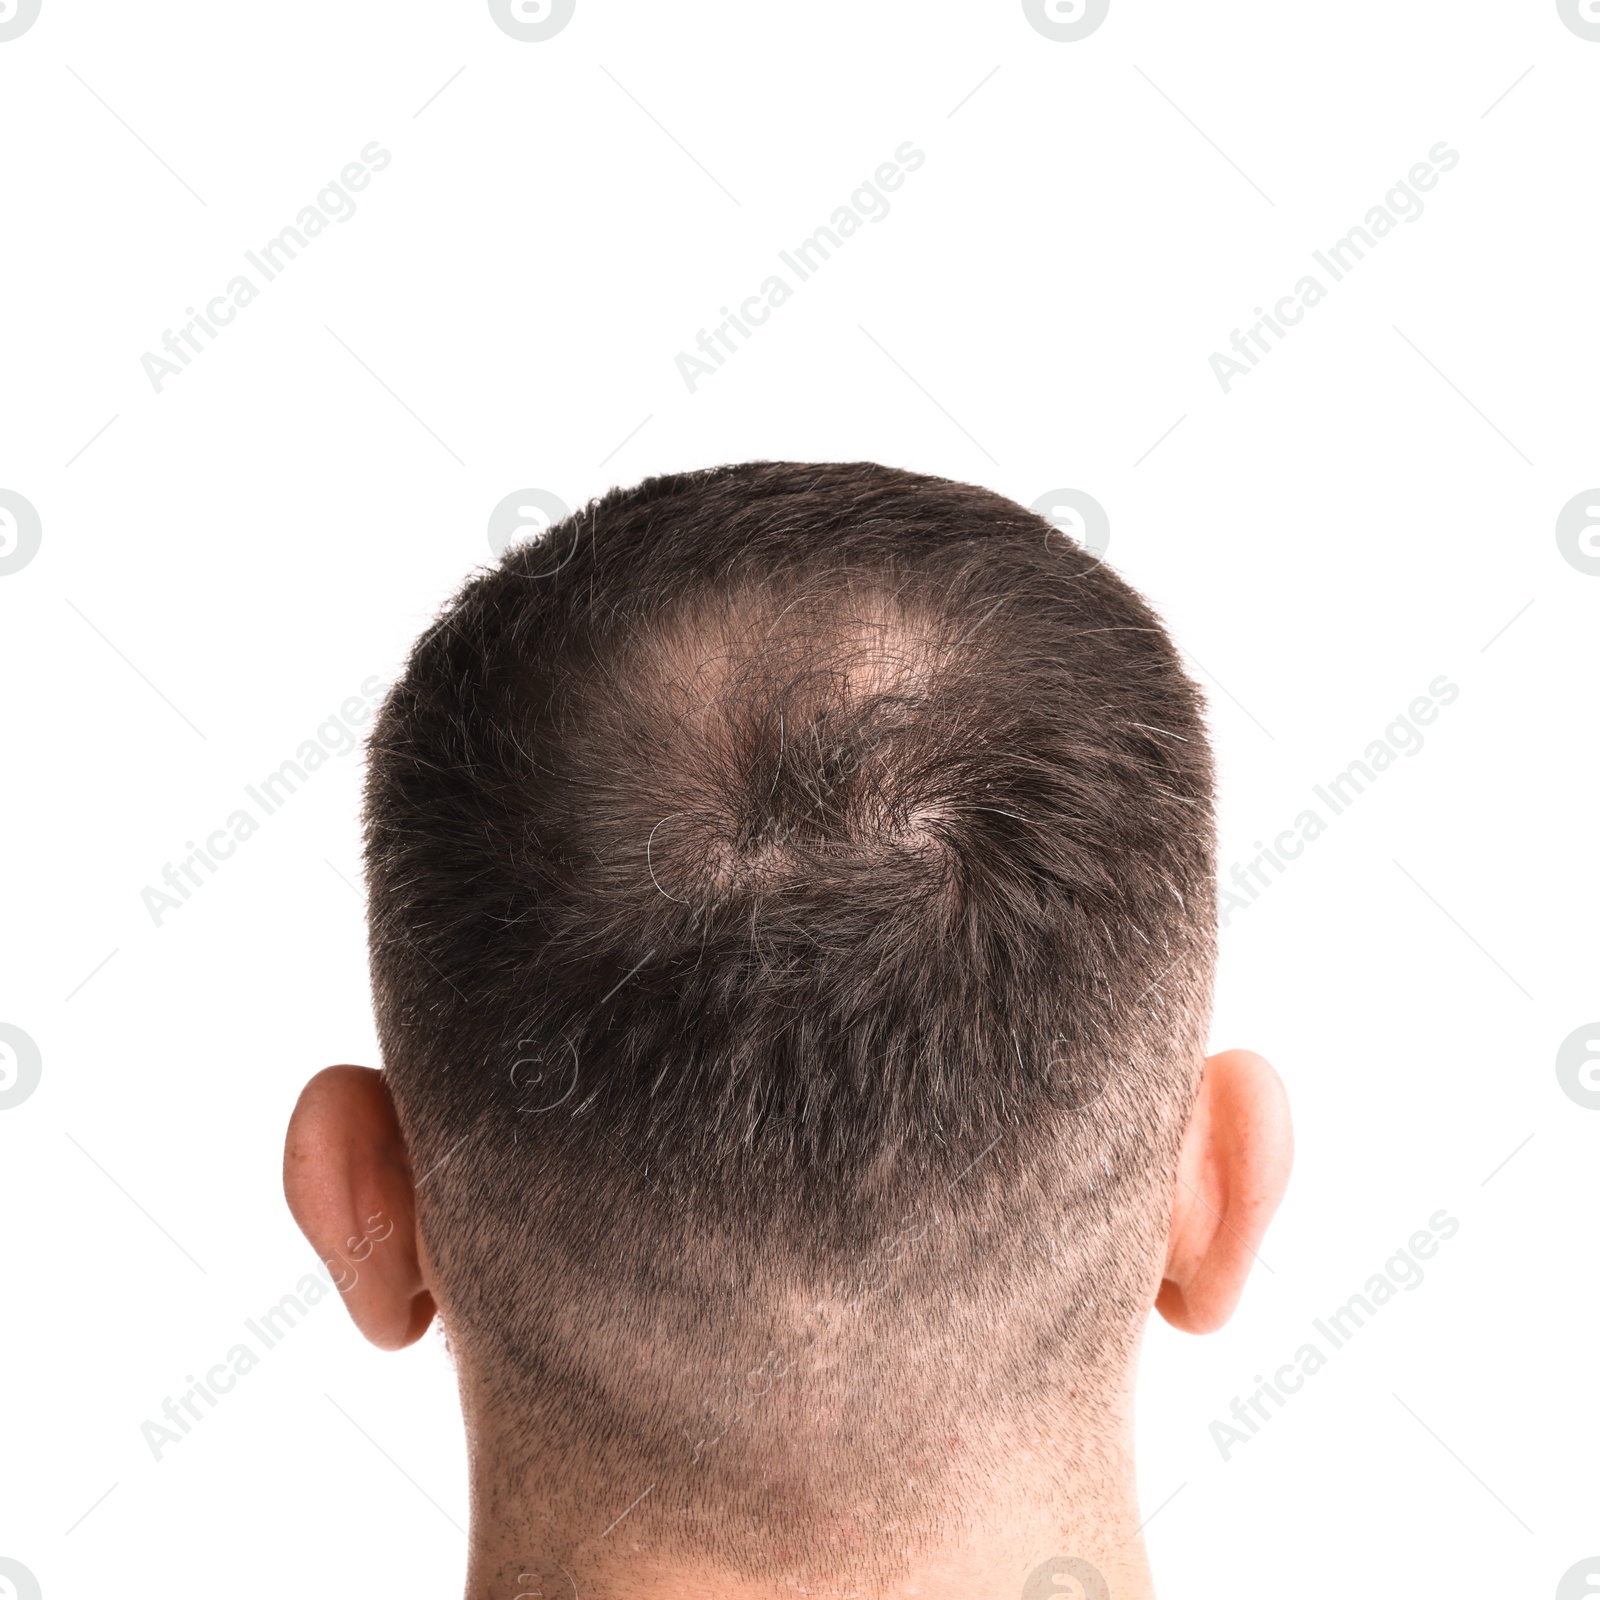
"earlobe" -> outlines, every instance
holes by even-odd
[[[434,1315],[435,1304],[423,1270],[417,1237],[415,1193],[404,1140],[382,1075],[368,1067],[336,1066],[318,1073],[304,1088],[289,1123],[284,1155],[284,1190],[292,1215],[323,1261],[362,1334],[383,1349],[401,1348],[419,1338]]]
[[[1261,1241],[1287,1187],[1294,1143],[1287,1099],[1278,1074],[1261,1056],[1235,1049],[1208,1058],[1181,1152],[1164,1276],[1156,1300],[1156,1308],[1171,1325],[1192,1333],[1211,1332],[1224,1324],[1238,1302]]]

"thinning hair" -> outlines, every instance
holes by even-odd
[[[1199,697],[1151,610],[1121,579],[1040,517],[988,490],[871,464],[755,463],[660,477],[604,495],[470,581],[417,644],[373,732],[366,808],[372,971],[385,1070],[420,1183],[421,1225],[455,1343],[529,1441],[522,1467],[568,1484],[656,1483],[633,1528],[666,1542],[715,1536],[731,1565],[837,1567],[859,1558],[863,1525],[928,1539],[954,1486],[972,1486],[1070,1392],[1090,1451],[1095,1407],[1111,1409],[1147,1314],[1208,1021],[1214,946],[1212,774]]]

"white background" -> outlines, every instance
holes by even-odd
[[[487,550],[490,509],[527,486],[577,503],[652,473],[749,458],[874,459],[989,485],[1023,502],[1072,486],[1107,508],[1112,562],[1161,610],[1210,696],[1222,781],[1222,861],[1247,860],[1442,673],[1461,688],[1416,755],[1398,760],[1224,935],[1214,1045],[1259,1048],[1282,1069],[1297,1117],[1298,1171],[1236,1319],[1204,1341],[1152,1328],[1141,1385],[1141,1488],[1158,1588],[1168,1595],[1551,1594],[1573,1563],[1597,1554],[1594,1205],[1600,1115],[1561,1092],[1553,1062],[1562,1038],[1595,1018],[1594,662],[1600,579],[1562,559],[1553,532],[1560,507],[1598,481],[1595,177],[1600,52],[1546,4],[1191,5],[1119,1],[1091,38],[1052,43],[1012,4],[661,5],[587,0],[553,40],[515,42],[480,4],[44,4],[36,24],[0,48],[0,483],[38,508],[40,553],[0,582],[0,673],[6,688],[1,1019],[38,1043],[41,1085],[0,1117],[4,1274],[0,1553],[30,1567],[45,1594],[458,1593],[468,1510],[453,1374],[436,1338],[388,1358],[366,1347],[330,1298],[157,1463],[139,1429],[315,1264],[280,1200],[281,1131],[302,1080],[327,1062],[375,1062],[358,894],[358,755],[332,760],[158,928],[140,896],[371,677],[391,677],[416,632]],[[1225,1463],[1207,1430],[1442,1206],[1461,1231],[1262,1432]],[[673,361],[908,139],[927,154],[891,203],[692,395]],[[1460,164],[1228,395],[1207,361],[1444,139]],[[375,139],[393,160],[333,224],[158,395],[139,362]]]

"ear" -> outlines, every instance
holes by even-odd
[[[327,1068],[311,1079],[299,1097],[288,1128],[284,1157],[284,1189],[291,1214],[328,1268],[358,1329],[379,1348],[398,1349],[419,1339],[434,1315],[436,1305],[425,1278],[416,1221],[416,1199],[409,1160],[395,1111],[382,1075],[373,1069],[347,1065]]]
[[[1197,1334],[1213,1331],[1225,1323],[1237,1303],[1261,1241],[1285,1191],[1292,1163],[1293,1141],[1287,1098],[1278,1074],[1261,1056],[1235,1049],[1208,1057],[1181,1151],[1165,1272],[1155,1308],[1174,1327]]]

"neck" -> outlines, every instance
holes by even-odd
[[[837,1512],[834,1543],[854,1544],[863,1558],[829,1570],[808,1561],[786,1562],[781,1547],[754,1558],[719,1535],[715,1508],[676,1502],[667,1486],[627,1486],[574,1495],[571,1483],[535,1485],[524,1474],[513,1484],[487,1466],[496,1452],[475,1449],[467,1600],[773,1600],[774,1593],[844,1600],[1098,1600],[1154,1600],[1128,1455],[1117,1450],[1117,1469],[1081,1483],[1062,1479],[1055,1464],[1033,1463],[1016,1477],[1032,1487],[1019,1495],[1004,1487],[974,1485],[956,1496],[949,1517],[931,1520],[950,1532],[935,1544],[910,1547],[874,1528],[870,1507]],[[1041,1496],[1036,1485],[1049,1480],[1050,1491]]]

